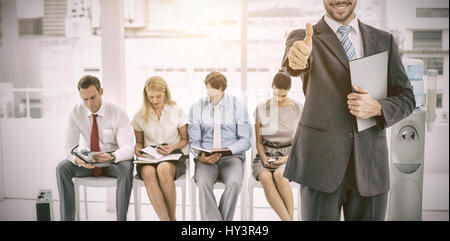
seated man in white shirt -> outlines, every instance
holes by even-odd
[[[117,177],[116,203],[117,215],[117,220],[122,221],[126,221],[130,197],[132,188],[133,172],[134,135],[133,130],[126,112],[116,105],[101,98],[103,91],[97,78],[93,76],[86,75],[79,80],[78,89],[83,102],[74,107],[69,117],[65,146],[65,150],[67,155],[66,160],[62,161],[56,169],[57,182],[60,200],[60,208],[61,220],[74,220],[75,216],[75,208],[74,185],[72,178],[76,177],[101,176],[99,175]],[[72,155],[71,152],[72,148],[78,145],[80,134],[83,136],[85,142],[92,152],[99,152],[92,157],[98,162],[105,162],[112,161],[113,164],[106,167],[99,168],[85,162],[81,159]]]

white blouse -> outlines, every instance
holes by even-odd
[[[171,145],[178,143],[182,139],[177,129],[188,123],[187,115],[184,112],[177,104],[170,106],[172,105],[165,104],[161,114],[160,120],[158,120],[157,116],[153,109],[150,110],[149,120],[146,123],[140,110],[135,114],[131,124],[136,131],[143,132],[144,138],[144,147],[151,145],[156,145],[165,143]],[[188,144],[182,148],[182,152],[186,155],[188,154]]]

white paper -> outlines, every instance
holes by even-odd
[[[133,163],[156,163],[164,161],[175,160],[179,160],[182,155],[183,154],[174,154],[166,155],[159,153],[158,153],[157,149],[150,146],[148,146],[140,150],[144,153],[144,157],[138,157],[136,161]]]
[[[158,152],[155,148],[154,148],[150,146],[148,146],[140,150],[143,152],[149,155],[154,157],[156,159],[160,159],[164,157],[166,155],[159,153]]]
[[[350,61],[350,69],[351,79],[352,85],[355,85],[368,91],[372,98],[377,99],[387,98],[388,60],[388,50],[377,54]],[[358,133],[369,128],[377,124],[373,117],[368,119],[363,119],[357,118]]]
[[[210,150],[208,150],[201,148],[193,146],[192,149],[198,154],[200,154],[202,152],[211,153]]]
[[[102,152],[89,152],[88,155],[89,158],[93,160],[93,163],[95,161],[93,156],[98,154]]]
[[[76,150],[76,146],[72,151],[73,154],[87,163],[88,163],[96,167],[105,167],[113,165],[111,161],[103,162],[98,162],[92,157],[95,155],[102,152],[91,152],[87,149],[83,149],[80,151]]]

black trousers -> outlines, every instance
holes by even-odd
[[[372,197],[362,197],[357,190],[354,166],[353,149],[344,178],[341,184],[335,192],[331,193],[326,193],[315,190],[305,186],[301,186],[301,206],[302,220],[307,221],[339,221],[341,218],[341,211],[343,207],[344,219],[347,221],[384,221],[386,213],[388,197],[388,192]]]

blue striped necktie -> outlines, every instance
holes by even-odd
[[[343,25],[339,27],[337,31],[341,34],[340,42],[349,61],[354,59],[355,57],[356,59],[356,51],[352,44],[351,40],[349,38],[349,34],[352,29],[352,27],[348,25]]]

